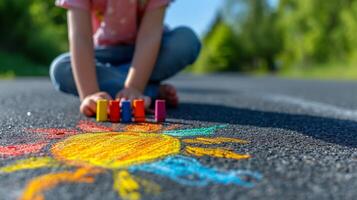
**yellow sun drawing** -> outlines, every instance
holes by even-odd
[[[114,126],[108,127],[87,121],[80,121],[76,129],[27,129],[32,133],[45,134],[45,139],[55,141],[47,144],[42,142],[30,147],[16,146],[1,147],[13,152],[9,156],[16,156],[37,152],[46,145],[50,145],[48,156],[36,156],[16,161],[6,166],[0,168],[0,174],[8,174],[23,170],[60,167],[75,169],[41,175],[29,180],[19,199],[32,200],[40,200],[45,199],[44,193],[61,184],[72,183],[93,183],[97,175],[110,171],[113,176],[113,188],[123,200],[140,200],[142,191],[156,195],[160,193],[162,187],[152,181],[141,178],[134,174],[138,172],[143,172],[165,177],[179,184],[192,187],[201,187],[210,184],[230,184],[245,187],[251,187],[263,177],[260,173],[246,170],[236,170],[224,171],[202,165],[193,157],[206,156],[239,160],[251,158],[249,154],[239,154],[229,149],[216,146],[225,143],[247,144],[247,141],[235,138],[223,137],[214,137],[215,130],[222,128],[224,126],[215,126],[203,128],[177,130],[179,124],[167,125],[147,123],[127,125],[123,127]]]

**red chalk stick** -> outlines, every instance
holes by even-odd
[[[110,108],[109,117],[111,122],[119,122],[120,120],[120,108],[119,104],[120,106],[119,100],[111,100],[109,103],[109,110]]]
[[[164,100],[156,100],[155,105],[155,121],[158,122],[164,122],[166,119],[166,101]]]
[[[146,118],[145,120],[145,104],[144,100],[140,99],[136,100],[135,99],[133,103],[134,111],[134,118],[135,122],[145,122]]]

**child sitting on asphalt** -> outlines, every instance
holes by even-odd
[[[80,112],[87,116],[92,116],[96,114],[96,100],[105,98],[109,100],[113,98],[134,100],[139,98],[144,99],[147,108],[154,98],[166,99],[168,105],[175,106],[179,103],[175,86],[161,83],[194,62],[197,58],[201,47],[200,41],[192,30],[186,27],[180,27],[170,30],[164,27],[165,11],[171,0],[57,0],[55,5],[68,9],[68,31],[70,47],[70,52],[61,55],[53,61],[50,71],[50,76],[55,88],[63,92],[78,95],[81,101]]]

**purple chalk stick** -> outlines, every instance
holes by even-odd
[[[166,118],[166,101],[164,100],[156,100],[155,105],[155,121],[158,122],[164,122]]]

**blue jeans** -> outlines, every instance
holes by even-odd
[[[190,28],[184,27],[179,27],[170,31],[164,31],[161,46],[158,58],[144,93],[144,95],[150,96],[151,98],[156,99],[158,95],[158,91],[161,81],[165,80],[173,76],[195,61],[199,55],[201,44],[197,36]],[[104,47],[96,47],[95,52],[96,68],[96,72],[99,86],[101,91],[106,91],[114,98],[117,92],[118,92],[123,88],[125,80],[129,70],[134,53],[134,45],[128,45],[126,46]],[[78,96],[78,94],[72,72],[70,55],[69,53],[65,53],[56,58],[51,65],[50,70],[50,76],[53,84],[57,90]]]

